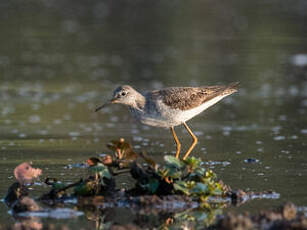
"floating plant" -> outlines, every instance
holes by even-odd
[[[177,213],[165,220],[165,224],[160,228],[167,228],[171,226],[182,226],[191,221],[202,222],[205,227],[215,222],[217,215],[221,213],[223,208],[231,203],[235,204],[245,202],[250,199],[259,198],[269,198],[274,199],[280,196],[276,193],[247,193],[241,190],[235,191],[231,190],[229,186],[224,185],[222,181],[218,181],[216,175],[200,158],[190,157],[183,160],[169,155],[164,156],[164,161],[158,164],[145,153],[136,153],[132,148],[122,137],[119,141],[111,141],[108,146],[112,153],[99,157],[91,157],[83,164],[88,166],[79,169],[87,170],[88,176],[72,183],[64,183],[55,178],[46,178],[44,183],[50,187],[50,191],[40,196],[39,201],[53,207],[61,207],[69,201],[75,200],[79,210],[84,210],[85,215],[91,210],[119,207],[130,208],[135,211],[140,210],[144,212],[160,212]],[[5,200],[7,205],[11,208],[13,212],[18,214],[28,212],[19,216],[33,215],[37,215],[36,211],[43,212],[47,211],[38,206],[34,206],[35,201],[29,197],[26,183],[30,182],[41,174],[41,170],[32,168],[29,164],[22,164],[15,169],[16,182],[11,186]],[[117,187],[116,182],[119,174],[126,174],[135,180],[134,187],[127,189]],[[98,216],[95,220],[100,220],[102,216]]]

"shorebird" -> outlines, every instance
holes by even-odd
[[[193,139],[193,142],[183,157],[184,161],[189,155],[197,143],[198,139],[186,123],[190,119],[199,114],[225,97],[237,91],[238,81],[227,85],[204,86],[200,87],[172,87],[151,91],[143,94],[128,85],[119,86],[114,90],[112,99],[108,101],[100,107],[96,108],[96,112],[109,105],[114,104],[123,104],[127,106],[135,119],[146,125],[158,127],[170,128],[172,134],[176,144],[176,158],[180,158],[181,144],[175,132],[174,127],[183,124]]]

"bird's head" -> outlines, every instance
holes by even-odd
[[[130,86],[128,85],[118,86],[113,92],[113,96],[112,99],[106,102],[106,103],[99,107],[95,110],[96,112],[105,107],[111,104],[123,104],[131,106],[135,106],[133,105],[135,104],[139,93]]]

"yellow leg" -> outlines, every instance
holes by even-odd
[[[196,137],[192,131],[187,125],[185,122],[183,124],[191,136],[192,136],[193,140],[192,144],[184,156],[183,159],[184,160],[187,158],[197,143],[198,141],[197,137]]]
[[[176,158],[179,159],[180,152],[181,146],[181,144],[175,132],[174,127],[172,127],[170,128],[173,136],[176,143],[176,149],[177,147],[176,152]]]

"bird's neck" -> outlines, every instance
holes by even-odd
[[[139,94],[138,95],[135,100],[133,104],[129,106],[131,106],[134,109],[142,111],[144,110],[146,102],[146,98],[140,93],[136,92]]]

